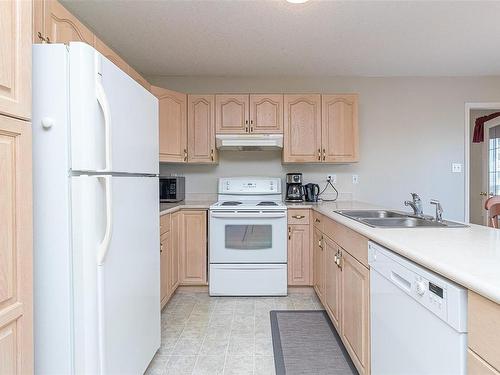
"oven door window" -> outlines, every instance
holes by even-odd
[[[249,225],[225,225],[225,249],[246,250],[259,250],[272,248],[272,224],[262,225],[253,224]]]

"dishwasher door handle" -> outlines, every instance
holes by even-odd
[[[395,271],[391,271],[391,279],[394,283],[395,284],[408,293],[412,292],[411,291],[411,282],[396,272]]]

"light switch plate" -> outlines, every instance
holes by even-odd
[[[462,164],[460,163],[452,163],[452,172],[455,173],[461,173],[462,171]]]
[[[337,178],[336,174],[331,174],[333,175],[328,175],[328,177],[330,180],[332,184],[336,184],[337,182]]]
[[[356,175],[352,175],[352,183],[354,184],[358,184],[359,182],[359,176],[355,174]]]

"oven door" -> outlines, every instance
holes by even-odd
[[[210,211],[210,263],[286,263],[287,259],[286,220],[286,211]]]

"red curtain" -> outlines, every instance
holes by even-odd
[[[475,124],[473,138],[473,143],[480,143],[484,141],[484,123],[490,120],[500,116],[500,112],[496,112],[489,115],[483,116],[476,119]]]

